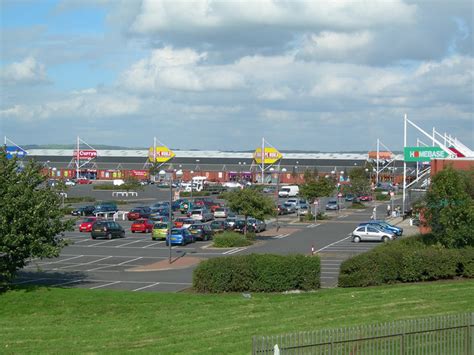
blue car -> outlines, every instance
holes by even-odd
[[[402,236],[403,232],[403,228],[394,226],[384,221],[379,221],[375,220],[377,221],[372,221],[361,223],[360,222],[359,226],[369,225],[374,225],[378,226],[384,230],[393,233],[398,236]]]
[[[195,241],[194,237],[189,231],[187,228],[175,228],[171,230],[171,245],[181,245],[183,246],[189,243],[193,243]],[[169,243],[169,236],[167,236],[166,240],[166,244],[168,247]]]

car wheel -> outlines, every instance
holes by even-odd
[[[125,238],[125,233],[126,232],[122,231],[120,236],[121,238]]]
[[[130,232],[135,233],[135,231],[133,230]]]
[[[106,237],[106,239],[111,240],[112,238],[112,234],[110,233],[108,233]]]
[[[95,236],[91,236],[91,239],[95,240],[97,238]]]
[[[358,243],[362,240],[361,239],[359,236],[354,236],[353,238],[353,242]]]
[[[391,239],[387,236],[383,236],[385,237],[382,237],[382,241],[385,243],[389,241]]]

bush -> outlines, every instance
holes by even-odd
[[[365,209],[366,207],[363,203],[359,202],[354,202],[354,200],[349,208],[354,209]]]
[[[247,246],[252,244],[251,237],[250,238],[238,233],[232,232],[224,232],[224,233],[214,236],[213,241],[214,239],[213,247],[223,248],[240,247]],[[252,233],[248,233],[248,235]]]
[[[193,191],[192,196],[195,197],[199,197],[210,196],[211,194],[211,192],[207,191]],[[191,196],[191,192],[185,191],[181,192],[180,193],[180,197],[189,197]]]
[[[456,249],[447,249],[438,245],[431,244],[431,238],[423,236],[416,236],[382,245],[366,253],[358,255],[342,263],[339,278],[339,287],[359,287],[372,286],[398,282],[412,282],[454,278],[455,277],[474,277],[474,248]]]
[[[68,197],[63,200],[67,203],[72,203],[89,202],[95,202],[96,200],[96,198],[89,196],[85,196],[81,197]]]
[[[226,292],[279,292],[293,290],[313,290],[320,287],[320,258],[300,255],[292,255],[286,256],[267,254],[252,254],[248,255],[214,258],[201,262],[193,272],[193,288],[199,292],[221,293]]]
[[[378,201],[386,201],[390,200],[390,195],[386,194],[378,193],[376,193],[375,198]]]

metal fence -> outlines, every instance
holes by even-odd
[[[427,318],[357,326],[273,336],[254,336],[252,354],[309,354],[340,355],[344,354],[357,355],[401,354],[474,355],[474,313],[462,313],[464,314],[446,315]]]

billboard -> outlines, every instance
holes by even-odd
[[[147,177],[148,175],[148,171],[146,170],[130,170],[130,172],[131,176],[136,177]]]
[[[93,159],[97,157],[97,151],[95,150],[79,150],[79,154],[78,154],[77,150],[75,151],[74,152],[74,157],[76,157],[77,159],[78,155],[79,155],[79,160],[82,160]]]
[[[282,158],[282,154],[275,148],[271,147],[265,147],[264,150],[264,164],[273,164],[280,160]],[[262,150],[261,148],[257,148],[254,153],[254,159],[257,164],[261,164],[262,162]]]
[[[449,154],[439,147],[404,147],[404,160],[407,162],[425,162],[430,161],[433,159],[444,159],[449,157]]]
[[[164,146],[158,146],[157,145],[155,153],[153,147],[150,147],[148,156],[150,162],[154,162],[154,160],[158,163],[164,163],[168,161],[174,157],[175,156],[174,152],[169,149],[168,147]]]
[[[393,158],[393,156],[392,152],[386,151],[379,151],[378,154],[379,159],[384,160],[389,160]],[[368,154],[368,158],[371,159],[377,159],[377,151],[369,151]]]
[[[27,154],[27,152],[19,147],[15,146],[6,146],[6,155],[7,159],[11,159],[16,156],[17,157],[20,159],[24,158]]]

